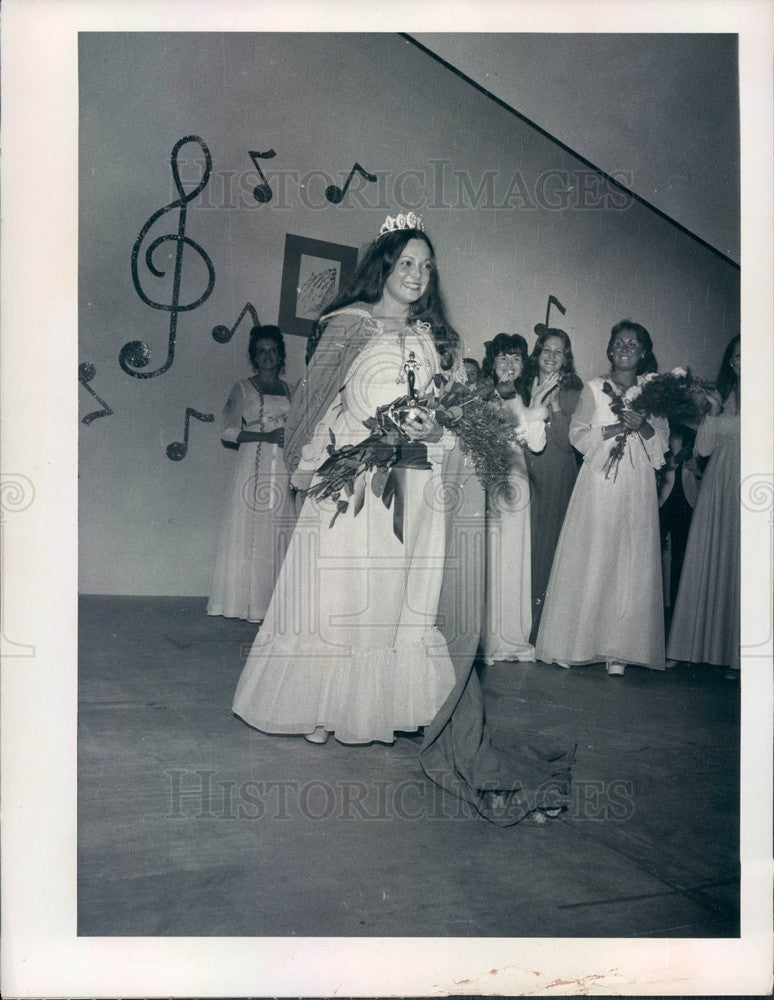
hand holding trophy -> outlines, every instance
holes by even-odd
[[[418,368],[414,352],[410,351],[408,357],[403,366],[408,386],[408,395],[401,400],[396,401],[387,411],[387,416],[404,435],[411,440],[420,440],[429,438],[439,428],[433,411],[421,403],[416,392],[416,372]]]

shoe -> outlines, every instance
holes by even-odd
[[[741,670],[737,669],[730,668],[725,670],[723,677],[726,680],[736,681],[740,679],[740,671]]]
[[[324,727],[318,725],[313,732],[309,734],[305,734],[304,738],[309,742],[315,744],[323,744],[327,741],[329,734]]]
[[[625,664],[621,662],[612,660],[608,660],[606,663],[606,671],[608,675],[615,676],[623,676],[625,672]]]
[[[561,661],[554,661],[557,665],[565,669],[570,669],[571,665],[569,663]]]

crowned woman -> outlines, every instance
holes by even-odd
[[[452,433],[438,426],[431,410],[413,405],[401,415],[401,431],[411,445],[412,460],[394,470],[397,479],[390,507],[374,488],[375,469],[360,473],[347,509],[342,513],[333,500],[305,499],[270,605],[237,687],[233,710],[249,724],[266,733],[303,734],[311,743],[324,743],[331,733],[341,743],[393,742],[398,734],[426,727],[420,759],[430,778],[470,801],[487,817],[508,824],[562,803],[567,781],[567,763],[560,751],[529,752],[510,762],[484,738],[483,702],[473,664],[481,627],[483,566],[462,564],[465,551],[483,553],[483,492]],[[434,248],[419,218],[412,213],[388,219],[365,253],[351,285],[320,319],[308,346],[306,375],[294,397],[286,425],[285,456],[294,486],[302,492],[312,487],[330,449],[360,442],[370,433],[363,422],[410,390],[418,397],[434,395],[445,378],[465,381],[458,336],[447,320],[439,285]]]

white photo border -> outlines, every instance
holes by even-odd
[[[457,994],[767,994],[772,960],[771,865],[771,548],[774,523],[771,463],[772,290],[772,6],[763,0],[658,0],[624,4],[617,0],[478,0],[473,14],[469,3],[392,0],[385,9],[354,2],[194,0],[5,0],[2,15],[2,368],[2,464],[4,487],[16,477],[21,491],[34,489],[34,502],[4,519],[4,637],[33,647],[33,654],[2,659],[3,912],[2,991],[4,996],[421,996]],[[742,679],[742,932],[740,940],[572,939],[78,938],[76,932],[77,483],[77,421],[78,31],[338,30],[356,31],[733,31],[740,35],[742,155],[742,326],[745,337],[743,427],[743,606],[745,610]]]

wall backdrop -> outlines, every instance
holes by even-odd
[[[262,322],[278,322],[286,234],[359,248],[377,233],[386,214],[411,209],[421,214],[437,249],[442,287],[469,354],[481,357],[484,342],[500,331],[522,333],[532,345],[534,323],[544,321],[549,294],[567,309],[550,317],[571,334],[579,373],[586,378],[604,369],[608,330],[624,316],[650,329],[661,368],[684,363],[713,376],[727,341],[739,331],[739,271],[734,265],[588,169],[578,159],[396,34],[84,33],[80,37],[80,197],[79,282],[81,415],[79,484],[81,593],[144,595],[206,595],[233,455],[219,440],[219,414],[233,382],[252,373],[246,355],[249,313],[229,338],[227,332],[249,301]],[[301,336],[288,336],[287,379],[300,378],[305,344]],[[333,184],[342,189],[356,162],[361,167],[338,203],[325,195]],[[183,440],[188,409],[188,449],[168,447]]]

